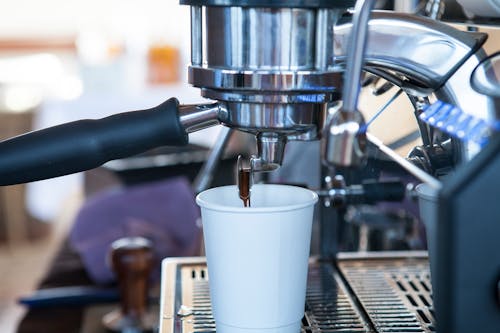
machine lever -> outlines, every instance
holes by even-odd
[[[363,194],[362,197],[363,203],[371,204],[383,201],[397,202],[403,200],[405,196],[406,192],[406,186],[402,182],[397,180],[387,181],[381,181],[367,180],[362,183]]]
[[[9,139],[0,143],[0,185],[10,185],[51,178],[87,170],[97,167],[108,161],[135,155],[160,146],[171,145],[185,145],[188,141],[187,133],[179,117],[179,103],[177,99],[173,98],[151,109],[121,113],[97,120],[80,120],[29,133]]]
[[[367,180],[360,184],[347,186],[343,185],[326,190],[319,191],[318,195],[326,198],[333,206],[338,207],[355,204],[373,204],[378,202],[389,201],[393,202],[402,201],[406,194],[406,186],[401,181],[397,180],[378,181],[374,180]]]

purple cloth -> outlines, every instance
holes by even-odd
[[[70,243],[80,256],[89,275],[96,283],[101,284],[112,282],[114,276],[107,262],[110,244],[117,239],[124,237],[142,236],[152,241],[155,255],[158,261],[154,271],[154,277],[159,279],[160,265],[160,259],[172,256],[189,256],[196,255],[199,248],[201,231],[197,224],[200,214],[189,183],[185,178],[173,178],[165,181],[105,191],[98,194],[88,200],[80,210],[70,234]]]

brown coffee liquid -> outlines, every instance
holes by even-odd
[[[240,168],[238,171],[238,178],[239,196],[242,201],[243,201],[244,207],[250,207],[250,197],[251,175],[251,169],[249,168]]]

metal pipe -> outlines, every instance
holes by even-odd
[[[220,103],[213,103],[211,104],[187,105],[180,105],[179,108],[180,121],[186,132],[189,133],[193,132],[219,124],[219,117],[221,113],[225,110]]]
[[[445,2],[444,2],[440,0],[428,0],[425,7],[425,12],[427,16],[433,19],[437,20],[441,19],[445,9]]]
[[[426,183],[434,189],[439,191],[442,187],[442,183],[437,179],[430,175],[402,157],[400,156],[388,147],[384,145],[381,141],[371,134],[367,133],[367,137],[369,141],[373,144],[382,152],[405,169],[411,174],[423,182]]]
[[[347,53],[347,59],[346,70],[344,78],[343,101],[343,111],[353,112],[357,111],[357,106],[359,91],[361,83],[361,76],[367,40],[368,30],[368,23],[371,11],[375,4],[376,0],[358,0],[356,3],[351,32],[350,36],[351,36]]]
[[[419,0],[399,0],[394,2],[394,10],[398,12],[409,13],[414,13],[418,5]]]
[[[192,65],[197,66],[202,65],[203,59],[203,38],[202,31],[203,33],[202,26],[202,6],[191,6],[191,61]]]

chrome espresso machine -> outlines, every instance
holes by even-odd
[[[500,210],[497,200],[500,190],[500,139],[496,132],[499,128],[500,66],[495,55],[488,55],[482,47],[488,37],[470,25],[467,32],[437,20],[443,13],[444,1],[424,1],[420,16],[392,11],[373,11],[376,0],[275,0],[180,0],[181,4],[191,6],[191,64],[189,68],[189,82],[214,103],[181,106],[175,97],[152,109],[122,113],[98,120],[82,120],[27,134],[0,143],[0,184],[7,185],[44,179],[94,168],[110,160],[127,157],[159,146],[187,144],[188,133],[219,124],[225,125],[220,140],[213,149],[195,187],[199,190],[204,188],[233,129],[255,134],[258,153],[247,161],[252,173],[272,173],[282,165],[287,141],[321,141],[320,171],[319,256],[311,260],[303,326],[303,332],[500,332],[500,256],[497,239],[500,234]],[[373,204],[384,201],[400,201],[413,193],[405,181],[387,181],[365,172],[373,159],[389,162],[405,172],[413,181],[426,184],[435,194],[435,204],[430,215],[437,223],[429,238],[433,243],[430,273],[427,252],[339,252],[337,233],[340,221],[338,211],[354,203]],[[215,332],[215,325],[211,313],[206,267],[204,259],[168,259],[163,266],[160,324],[161,333]],[[398,95],[405,94],[411,102],[422,144],[414,148],[406,159],[401,157],[371,134],[358,105],[360,88],[373,80],[398,89]],[[482,11],[496,15],[497,2],[485,1]]]
[[[191,5],[192,57],[189,72],[190,83],[200,88],[203,96],[219,101],[218,119],[226,125],[256,134],[258,153],[249,163],[253,171],[274,170],[282,163],[285,143],[294,140],[321,140],[322,167],[320,193],[324,199],[320,208],[320,257],[310,263],[303,332],[498,332],[500,328],[500,261],[494,235],[500,231],[498,223],[500,212],[494,203],[500,182],[496,176],[500,144],[496,130],[499,89],[495,56],[488,57],[482,47],[487,36],[481,33],[460,31],[436,20],[442,13],[444,1],[427,1],[425,9],[431,18],[392,12],[371,12],[375,1],[264,1],[182,0],[182,4]],[[383,155],[433,190],[436,194],[433,216],[436,229],[430,231],[432,280],[427,254],[415,251],[399,252],[338,253],[338,221],[335,209],[354,203],[399,200],[408,193],[400,183],[377,181],[346,184],[340,170],[365,166],[370,155]],[[216,331],[211,310],[205,262],[198,259],[175,259],[164,262],[160,332],[203,332]],[[381,78],[407,95],[413,106],[423,145],[414,148],[406,159],[400,157],[366,131],[367,125],[357,107],[360,87],[372,76]]]

